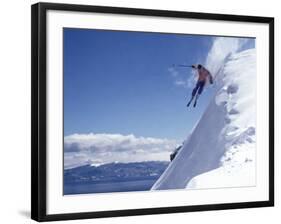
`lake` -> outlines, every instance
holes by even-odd
[[[64,184],[64,195],[77,194],[98,193],[120,192],[141,191],[145,191],[150,190],[150,189],[154,183],[155,183],[156,179],[150,179],[148,180],[136,180],[132,181],[112,182],[103,182],[99,183],[97,182],[91,183],[93,182]]]

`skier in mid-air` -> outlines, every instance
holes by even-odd
[[[197,101],[199,97],[202,92],[208,78],[210,83],[213,84],[213,78],[210,72],[204,67],[200,64],[196,65],[193,65],[191,66],[192,68],[197,70],[198,74],[198,79],[195,88],[193,89],[191,98],[187,105],[188,108],[195,97],[195,100],[193,106],[194,107],[196,107]]]

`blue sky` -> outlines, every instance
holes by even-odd
[[[213,94],[211,86],[205,89],[196,108],[187,108],[186,104],[193,88],[176,84],[177,78],[186,79],[193,75],[190,69],[182,68],[172,69],[178,77],[174,77],[171,71],[172,65],[183,63],[187,64],[204,63],[213,41],[213,37],[209,36],[169,34],[115,31],[107,31],[88,29],[80,29],[64,28],[64,136],[76,133],[118,133],[124,135],[133,134],[137,136],[174,139],[181,141],[185,139],[198,119],[199,119]]]

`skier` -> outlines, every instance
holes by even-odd
[[[210,72],[204,67],[200,64],[196,65],[192,65],[191,67],[197,70],[198,74],[198,79],[195,88],[193,89],[191,98],[187,105],[188,108],[189,106],[194,98],[195,98],[195,100],[193,106],[194,107],[196,107],[196,104],[199,97],[202,92],[207,80],[208,77],[211,84],[213,84],[213,78]]]

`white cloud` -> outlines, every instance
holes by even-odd
[[[182,86],[186,86],[186,82],[182,80],[176,80],[175,83],[175,85]]]
[[[180,74],[179,73],[174,67],[169,67],[171,68],[168,68],[169,73],[170,71],[171,76],[176,77]]]
[[[191,69],[186,71],[183,73],[181,73],[174,68],[175,67],[169,67],[168,70],[172,77],[175,85],[178,86],[185,88],[192,88],[194,85],[196,81],[196,75],[195,70]]]
[[[64,137],[64,162],[65,168],[73,167],[88,164],[95,164],[108,163],[116,161],[123,162],[150,161],[153,160],[168,160],[170,152],[177,146],[178,142],[174,140],[145,137],[135,137],[134,135],[108,134],[98,134],[91,133],[87,134],[75,134]]]

